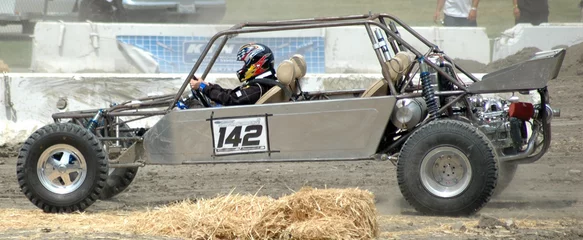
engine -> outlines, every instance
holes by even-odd
[[[512,102],[498,97],[491,97],[485,98],[481,95],[476,95],[469,98],[473,108],[472,111],[478,119],[477,123],[479,127],[488,137],[497,149],[518,150],[526,143],[528,134],[526,126],[525,118],[530,118],[532,114],[529,116],[528,110],[521,110],[521,112],[527,112],[525,117],[518,118],[516,117],[511,117],[510,110]]]
[[[496,148],[508,153],[512,153],[520,150],[527,142],[528,135],[526,121],[536,115],[536,111],[531,103],[523,103],[513,99],[507,100],[497,96],[487,97],[483,95],[475,95],[469,98],[470,102],[471,111],[478,120],[474,123],[479,126],[480,130],[486,134]],[[423,98],[415,98],[411,99],[401,99],[397,101],[396,105],[391,118],[392,124],[398,128],[403,130],[407,130],[412,128],[425,119],[427,115],[427,107]],[[455,111],[459,113],[464,111]]]

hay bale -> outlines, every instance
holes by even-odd
[[[377,214],[374,202],[374,195],[368,191],[356,189],[329,189],[321,190],[310,188],[303,188],[299,191],[276,200],[269,197],[259,197],[251,195],[228,195],[206,200],[200,200],[195,203],[189,200],[137,215],[127,220],[132,232],[143,234],[162,235],[195,239],[315,239],[330,238],[371,239],[378,236]]]
[[[358,227],[354,220],[335,216],[334,217],[320,218],[300,222],[292,223],[283,233],[295,239],[370,239],[374,238],[378,235],[372,233],[370,228]]]
[[[254,222],[262,213],[264,207],[268,205],[274,200],[268,197],[260,197],[233,195],[229,195],[221,197],[195,202],[188,200],[172,205],[137,215],[132,223],[131,231],[142,234],[165,235],[195,239],[207,239],[211,236],[220,239],[230,239],[241,237],[250,236],[249,230]]]
[[[377,214],[374,202],[374,196],[371,192],[355,189],[329,189],[321,190],[310,188],[302,188],[301,190],[291,195],[283,197],[274,203],[265,213],[255,226],[253,230],[256,238],[281,238],[282,233],[289,233],[293,239],[318,239],[324,236],[344,235],[343,233],[349,232],[353,230],[357,232],[359,237],[350,237],[353,238],[372,238],[378,234],[378,227],[376,219]],[[303,225],[301,224],[322,223],[328,222],[332,219],[344,219],[345,222],[338,222],[337,227],[327,228],[321,228],[328,230],[322,235],[309,235],[308,232],[314,232],[315,230],[311,228],[296,228]],[[298,229],[307,229],[306,233],[298,232]],[[348,226],[352,226],[352,229],[344,229]]]
[[[0,61],[0,73],[5,72],[9,72],[10,70],[7,64],[5,64],[1,59]]]

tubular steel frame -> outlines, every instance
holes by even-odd
[[[449,57],[435,44],[426,39],[397,17],[386,13],[378,13],[374,14],[352,15],[334,17],[328,17],[244,23],[235,25],[229,29],[216,33],[209,41],[176,94],[170,94],[159,96],[136,99],[138,103],[128,101],[103,110],[103,116],[106,120],[106,124],[98,129],[121,125],[128,122],[155,116],[165,115],[172,110],[182,95],[191,79],[196,79],[195,74],[205,59],[212,46],[222,37],[218,47],[211,58],[201,77],[206,78],[226,43],[231,38],[239,34],[320,28],[350,26],[364,25],[373,47],[376,41],[371,25],[382,29],[388,38],[387,40],[394,53],[405,49],[416,55],[416,59],[403,75],[405,79],[401,82],[408,82],[412,80],[411,73],[415,64],[419,64],[420,60],[457,87],[460,90],[446,91],[435,91],[435,96],[457,96],[453,101],[439,108],[439,114],[444,111],[455,103],[460,101],[469,107],[469,103],[465,97],[470,94],[460,80],[451,76],[431,61],[422,61],[430,54],[440,54],[443,59],[450,63],[455,62]],[[423,54],[401,38],[395,23],[396,23],[431,49]],[[73,111],[53,114],[52,118],[56,121],[63,118],[92,118],[99,109],[89,109],[91,110]],[[540,158],[548,148],[550,144],[550,123],[546,123],[546,111],[542,111],[542,121],[544,141],[541,153],[523,160],[529,161]],[[385,79],[389,82],[389,94],[394,96],[398,99],[420,97],[422,93],[407,93],[405,85],[398,91],[389,79]],[[389,76],[389,70],[380,48],[375,48],[375,52],[382,69],[383,76]],[[107,136],[109,131],[104,131],[106,136],[97,136],[101,141],[113,141],[118,140],[122,141],[139,140],[140,137],[133,138],[111,137]],[[478,79],[459,65],[453,65],[454,68],[462,73],[475,83]],[[140,118],[112,123],[111,124],[108,117],[122,117],[120,116],[138,117]],[[543,91],[539,90],[544,104],[548,96],[545,88]],[[165,108],[165,110],[136,111],[140,109]],[[469,112],[468,117],[474,121],[475,117]],[[391,23],[387,24],[385,19],[390,19]],[[393,146],[404,139],[398,139]],[[419,125],[427,124],[428,120]],[[401,138],[407,138],[407,134]]]

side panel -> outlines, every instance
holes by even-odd
[[[166,115],[144,135],[145,160],[149,163],[160,164],[179,164],[184,163],[232,160],[328,159],[333,158],[365,158],[374,154],[396,101],[392,96],[383,97],[297,102],[216,108],[197,109],[174,111]],[[268,149],[258,153],[254,152],[239,154],[216,155],[214,149],[221,137],[224,144],[228,144],[227,139],[235,140],[240,147],[244,141],[258,143],[247,149],[262,147],[266,141]],[[243,123],[237,135],[232,135],[238,123]],[[213,129],[211,129],[211,115],[214,122]],[[227,126],[222,130],[216,128],[221,126]],[[225,134],[220,137],[220,130]]]

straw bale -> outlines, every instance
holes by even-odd
[[[60,229],[73,233],[117,232],[142,235],[173,237],[191,239],[370,239],[378,237],[377,213],[372,192],[356,189],[322,189],[304,188],[293,194],[276,199],[266,196],[230,194],[210,199],[186,200],[161,207],[140,212],[110,211],[95,213],[45,214],[40,211],[28,210],[0,210],[0,232],[11,229],[36,228]]]
[[[137,233],[144,234],[165,235],[195,239],[207,239],[211,236],[220,239],[232,239],[238,237],[250,236],[249,230],[254,222],[261,214],[265,207],[274,201],[272,198],[266,197],[244,196],[238,195],[229,195],[195,202],[188,200],[175,204],[141,214],[135,217],[132,230]]]
[[[377,235],[368,229],[357,226],[354,220],[335,216],[334,217],[320,218],[292,223],[284,232],[296,239],[372,239]]]
[[[348,222],[338,224],[339,228],[327,229],[331,232],[319,236],[332,236],[346,231],[342,226],[350,225],[359,232],[359,236],[369,238],[378,234],[377,214],[374,202],[374,196],[371,192],[355,189],[328,189],[320,190],[307,187],[291,195],[282,197],[269,208],[255,226],[253,230],[257,237],[262,238],[279,238],[282,232],[291,233],[290,228],[294,223],[311,222],[326,222],[326,219],[343,219]],[[298,239],[313,239],[298,233],[296,228],[295,233],[301,235]],[[292,239],[297,237],[292,234]]]
[[[304,188],[295,193],[276,200],[269,197],[259,197],[252,195],[228,195],[206,200],[200,200],[195,203],[191,201],[186,201],[137,215],[129,223],[134,233],[183,237],[191,239],[326,239],[332,238],[339,239],[370,239],[378,236],[377,214],[372,193],[357,189],[328,189],[320,190],[309,188]]]
[[[0,73],[5,72],[9,72],[10,70],[7,64],[5,64],[1,59],[0,61]]]

